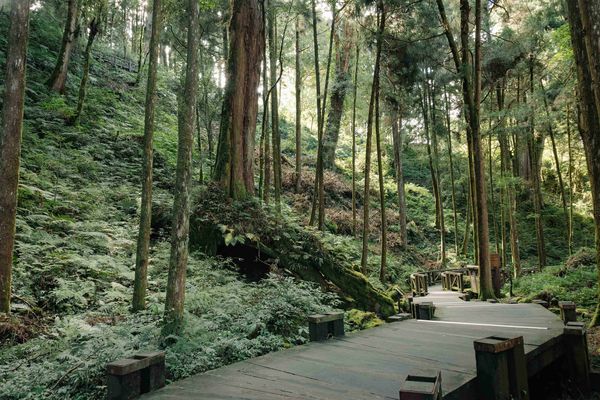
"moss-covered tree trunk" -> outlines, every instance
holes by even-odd
[[[166,296],[163,335],[178,334],[182,330],[185,293],[185,285],[188,256],[190,209],[190,195],[192,176],[192,157],[195,122],[195,110],[197,103],[198,79],[199,15],[199,4],[197,0],[188,0],[187,11],[188,18],[186,74],[185,79],[185,86],[180,101],[178,132],[178,152],[171,238],[171,248]]]
[[[77,27],[78,12],[79,6],[79,0],[68,0],[67,9],[67,13],[61,46],[53,72],[47,82],[48,87],[53,90],[62,94],[65,92],[65,87],[67,78],[69,62],[71,57],[72,50],[74,46]]]
[[[330,107],[324,135],[323,152],[323,162],[325,170],[334,168],[335,154],[339,137],[341,121],[344,109],[344,104],[351,77],[349,72],[353,41],[353,31],[350,22],[346,20],[340,26],[342,34],[337,33],[334,35],[335,51],[335,76],[330,97]]]
[[[258,108],[258,94],[257,90],[260,80],[260,65],[264,52],[264,25],[258,0],[231,0],[231,19],[229,30],[229,56],[227,62],[227,81],[222,112],[220,132],[214,176],[226,190],[232,199],[243,198],[254,194],[254,138]]]
[[[600,98],[596,98],[594,92],[594,82],[591,69],[593,60],[599,61],[593,58],[595,53],[586,49],[586,34],[597,33],[597,29],[587,31],[583,22],[586,17],[582,14],[593,12],[596,16],[600,10],[595,6],[591,6],[591,10],[585,7],[581,8],[576,0],[567,0],[568,15],[571,28],[571,35],[575,60],[577,65],[578,87],[578,102],[580,114],[579,129],[584,146],[591,186],[593,212],[595,223],[595,245],[597,254],[598,280],[599,289],[598,298],[598,304],[591,323],[592,327],[600,324],[600,165],[597,161],[600,156]],[[597,28],[598,20],[593,20]],[[594,45],[598,46],[597,38]]]
[[[158,55],[158,45],[160,38],[162,17],[161,10],[161,0],[153,0],[149,62],[146,93],[144,128],[144,140],[142,174],[142,189],[140,219],[137,242],[136,263],[132,307],[135,312],[145,308],[145,300],[147,285],[147,271],[149,259],[149,248],[151,229],[152,195],[153,169],[153,145],[154,125]]]
[[[353,102],[351,126],[352,140],[352,207],[353,235],[356,239],[358,237],[357,226],[357,207],[356,184],[356,121],[357,99],[358,77],[358,72],[360,53],[360,46],[356,46],[354,77],[353,84]]]
[[[10,26],[8,30],[8,46],[6,56],[6,73],[4,83],[6,89],[4,93],[0,137],[0,284],[0,313],[10,313],[13,252],[15,233],[17,197],[18,186],[24,103],[26,61],[29,18],[29,0],[11,0],[10,7]]]

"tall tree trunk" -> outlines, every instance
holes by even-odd
[[[593,210],[595,225],[595,240],[598,274],[598,284],[600,288],[600,165],[597,161],[600,150],[600,98],[595,98],[594,87],[594,81],[592,73],[593,63],[599,61],[594,57],[598,50],[598,41],[593,42],[596,52],[590,51],[586,48],[586,34],[593,38],[597,33],[597,29],[587,30],[583,22],[587,17],[583,13],[597,15],[598,7],[594,4],[580,9],[577,0],[567,0],[568,15],[571,28],[571,35],[575,60],[577,65],[578,87],[578,98],[580,114],[579,123],[579,128],[584,146],[591,186]],[[600,324],[600,289],[598,295],[598,304],[591,322],[592,327]]]
[[[188,256],[189,228],[191,178],[192,174],[192,158],[195,116],[195,110],[197,103],[198,77],[199,18],[199,4],[197,0],[188,0],[187,62],[184,93],[180,100],[180,114],[178,128],[178,153],[171,239],[171,247],[168,278],[166,294],[163,335],[177,334],[181,332],[183,325],[183,317],[185,294],[185,285]]]
[[[448,92],[446,88],[444,88],[445,106],[446,118],[447,140],[448,144],[447,146],[448,150],[449,164],[451,183],[452,195],[453,221],[454,225],[455,249],[455,253],[458,257],[459,252],[458,241],[458,222],[456,200],[456,193],[455,180],[452,143],[451,123],[450,114],[450,102],[448,96]]]
[[[270,70],[270,85],[271,107],[271,126],[273,153],[274,200],[277,211],[281,211],[281,180],[282,176],[281,165],[281,152],[280,143],[279,120],[278,87],[277,89],[278,77],[277,59],[278,59],[277,19],[274,5],[271,4],[268,11],[268,32],[269,48]]]
[[[324,205],[324,172],[323,157],[324,135],[324,129],[326,106],[331,65],[333,46],[333,42],[336,23],[336,1],[331,2],[332,14],[331,30],[329,40],[329,46],[323,95],[323,103],[320,109],[320,122],[318,136],[317,161],[315,181],[315,187],[317,195],[313,199],[311,214],[311,226],[314,222],[314,216],[318,207],[318,229],[323,231],[324,227],[325,212]],[[315,56],[318,52],[318,47],[315,45]],[[313,8],[313,18],[316,18],[316,15]]]
[[[540,86],[542,90],[544,107],[547,118],[547,129],[551,142],[553,154],[558,181],[565,222],[567,244],[570,250],[570,226],[568,209],[563,177],[560,166],[560,162],[554,132],[552,125],[551,116],[549,108],[545,89],[541,80],[540,82]]]
[[[394,156],[394,160],[396,180],[399,212],[399,222],[400,244],[402,246],[406,246],[408,241],[407,234],[407,229],[406,225],[407,221],[406,208],[406,202],[403,171],[403,139],[401,130],[402,112],[400,107],[394,100],[390,106],[390,111]]]
[[[89,27],[88,38],[84,54],[83,74],[80,83],[78,101],[76,110],[70,122],[74,124],[78,122],[82,112],[85,100],[91,59],[92,48],[96,37],[99,32],[100,24],[102,20],[103,6],[101,5],[95,17],[90,21]]]
[[[568,236],[568,241],[569,255],[573,255],[573,213],[574,209],[573,204],[574,193],[573,182],[573,162],[572,141],[571,122],[571,118],[570,105],[567,103],[566,117],[568,149],[568,169],[569,191],[569,197]]]
[[[258,0],[232,0],[231,9],[231,21],[229,29],[230,44],[229,49],[227,83],[224,99],[220,133],[215,170],[215,179],[219,181],[230,197],[234,199],[245,198],[254,194],[254,138],[258,108],[258,95],[257,90],[260,80],[260,64],[264,50],[264,41],[256,38],[264,38],[264,28]]]
[[[335,34],[334,38],[336,55],[335,60],[335,80],[331,91],[330,100],[330,107],[325,130],[323,148],[323,161],[325,169],[334,169],[335,156],[339,135],[342,116],[344,109],[344,103],[347,91],[349,87],[351,78],[349,73],[351,52],[353,43],[351,24],[346,20],[342,23],[341,28],[343,35]]]
[[[433,165],[434,173],[436,178],[437,192],[436,198],[438,226],[440,231],[440,260],[442,265],[446,265],[446,234],[444,209],[442,195],[441,176],[439,168],[439,153],[437,133],[438,129],[437,108],[436,103],[435,84],[434,82],[429,93],[431,106],[432,128],[431,143],[433,151]]]
[[[381,257],[379,278],[382,283],[385,282],[387,258],[387,225],[385,201],[385,194],[383,170],[383,151],[381,142],[380,123],[380,76],[376,75],[375,108],[375,133],[377,157],[378,169],[379,193],[381,218]],[[382,0],[378,4],[378,18],[380,19],[378,35],[377,39],[378,55],[380,57],[381,50],[385,25],[385,8]]]
[[[533,95],[534,93],[534,61],[532,56],[529,67],[530,71],[530,100],[531,106],[529,126],[530,131],[528,141],[529,158],[530,162],[532,197],[535,216],[537,255],[538,253],[538,268],[540,270],[546,266],[545,237],[544,233],[542,209],[543,209],[543,199],[541,189],[541,159],[540,138],[536,137],[535,120],[535,111]],[[543,136],[541,140],[543,144]]]
[[[151,230],[152,198],[153,172],[153,142],[156,96],[157,67],[158,63],[158,46],[162,23],[161,0],[154,0],[153,3],[149,61],[146,94],[144,129],[144,140],[142,174],[142,193],[139,230],[137,240],[136,263],[132,307],[134,311],[144,310],[145,306],[145,299],[147,287],[147,271],[149,259],[149,246]]]
[[[500,133],[498,137],[500,147],[502,168],[505,178],[510,178],[510,180],[506,185],[506,213],[509,225],[510,235],[511,257],[514,277],[520,276],[521,272],[521,266],[517,223],[515,215],[516,211],[516,198],[514,184],[514,178],[511,160],[508,136],[506,129],[506,116],[502,113],[500,124]],[[503,113],[504,109],[505,90],[504,88],[505,82],[503,78],[502,85],[498,84],[496,91],[499,112]]]
[[[300,55],[301,51],[300,44],[300,29],[301,17],[299,13],[296,17],[295,34],[295,94],[296,106],[295,123],[296,145],[296,149],[295,153],[296,159],[295,189],[296,193],[300,193],[301,187],[302,161],[302,142],[301,144],[302,136],[302,109],[301,98],[302,76]]]
[[[494,297],[494,293],[491,274],[489,254],[489,236],[488,211],[486,189],[484,160],[481,146],[480,123],[481,85],[482,69],[481,40],[481,27],[482,7],[481,0],[476,0],[475,5],[475,58],[474,63],[475,67],[472,108],[473,112],[471,113],[473,164],[474,162],[475,200],[476,207],[474,208],[477,224],[478,254],[478,262],[480,269],[480,298],[485,299]],[[468,0],[461,0],[461,7],[468,8],[469,4]]]
[[[364,193],[363,197],[364,201],[363,210],[363,237],[362,244],[361,267],[363,274],[367,274],[368,250],[369,228],[369,211],[370,189],[370,177],[371,155],[372,146],[373,126],[376,99],[379,88],[380,65],[383,36],[385,25],[385,12],[383,0],[378,0],[377,3],[378,12],[380,17],[377,35],[377,41],[376,56],[374,68],[372,85],[367,122],[367,137],[366,148]]]
[[[353,84],[353,102],[351,126],[352,136],[352,209],[353,231],[353,235],[356,239],[358,237],[357,224],[356,177],[356,116],[357,100],[358,78],[358,72],[360,52],[360,46],[356,46],[354,77]]]
[[[0,239],[0,303],[0,313],[10,313],[13,253],[15,233],[17,198],[24,104],[27,43],[29,22],[29,0],[10,0],[10,26],[8,30],[8,46],[6,56],[5,90],[3,99],[2,122],[2,128],[0,132]]]
[[[261,171],[264,176],[260,186],[262,191],[262,195],[261,197],[266,204],[270,204],[271,178],[271,169],[272,165],[271,154],[271,143],[269,117],[269,81],[268,76],[266,42],[263,63],[263,75],[262,79],[263,85],[263,110],[262,123],[261,140],[263,145],[262,149],[263,157],[263,162]]]
[[[67,16],[60,49],[55,67],[50,77],[47,82],[48,87],[57,92],[63,94],[65,91],[66,79],[67,81],[68,68],[72,50],[75,43],[75,36],[77,28],[78,12],[78,4],[79,0],[68,0],[67,11]]]

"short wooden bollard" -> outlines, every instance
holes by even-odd
[[[165,356],[164,352],[149,352],[135,355],[131,358],[122,359],[106,365],[107,376],[107,383],[108,391],[107,398],[110,400],[126,400],[133,399],[142,394],[151,392],[165,386]]]
[[[475,293],[479,293],[479,266],[475,265],[468,265],[467,268],[467,272],[469,276],[471,287],[471,291]]]
[[[535,304],[539,305],[545,308],[548,308],[549,306],[547,301],[536,299],[537,300],[533,300],[532,303]]]
[[[308,317],[309,327],[309,335],[310,341],[320,341],[328,339],[332,337],[343,336],[344,334],[344,312],[331,312],[329,313],[312,315]]]
[[[581,323],[575,322],[569,322],[565,327],[563,333],[565,354],[568,361],[570,374],[578,389],[586,393],[590,391],[590,365],[587,341],[585,326]]]
[[[566,326],[569,322],[575,322],[577,318],[576,311],[576,306],[574,302],[570,301],[559,301],[560,314],[561,318]]]
[[[474,341],[476,356],[477,377],[479,388],[479,399],[484,400],[505,400],[509,399],[522,400],[529,400],[527,366],[525,358],[523,336],[511,338],[490,337]]]
[[[401,385],[399,392],[399,400],[442,400],[442,388],[441,371],[430,371],[432,372],[421,373],[423,372],[409,374]]]
[[[427,320],[432,320],[434,316],[435,308],[433,304],[433,302],[423,302],[415,304],[415,317],[416,319]]]

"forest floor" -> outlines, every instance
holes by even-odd
[[[70,126],[66,123],[75,108],[81,53],[76,53],[65,97],[48,92],[44,83],[54,63],[61,30],[37,17],[32,21],[18,213],[14,282],[13,316],[0,318],[0,399],[98,399],[104,394],[104,364],[139,351],[154,350],[161,346],[160,327],[170,248],[168,241],[177,144],[176,90],[178,78],[170,72],[160,73],[155,156],[154,214],[148,310],[135,316],[130,313],[141,179],[144,85],[134,86],[135,75],[96,60],[92,66],[87,103],[79,126]],[[313,283],[302,281],[286,271],[274,268],[259,280],[240,273],[233,259],[193,252],[188,265],[185,333],[166,349],[169,379],[173,380],[307,341],[306,315],[342,307],[342,298]],[[410,214],[408,247],[399,246],[396,209],[390,205],[388,273],[389,283],[406,290],[408,275],[419,268],[436,266],[439,234],[435,228],[434,202],[419,166],[407,166],[407,201]],[[515,293],[525,301],[541,298],[577,301],[584,319],[594,305],[595,275],[587,253],[580,252],[579,262],[556,261],[556,266],[515,282]],[[322,245],[348,257],[350,264],[360,259],[360,241],[352,239],[351,186],[347,170],[326,173],[328,232]],[[292,169],[288,164],[284,171],[284,210],[300,222],[308,217],[314,173],[312,160],[308,159],[303,174],[301,195],[293,192]],[[381,290],[389,289],[377,280],[380,259],[378,194],[373,191],[370,238],[369,283]],[[346,310],[347,330],[363,329],[384,323],[373,313],[350,308]],[[0,68],[5,68],[6,25],[0,23]],[[600,356],[600,331],[590,331],[590,350]],[[390,182],[388,204],[394,204],[393,186]],[[452,264],[466,260],[453,255],[449,258]],[[523,235],[525,249],[532,247],[527,241],[532,235]],[[308,265],[319,260],[310,257],[304,261]],[[198,180],[199,168],[193,176]]]

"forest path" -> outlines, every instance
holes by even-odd
[[[564,325],[553,313],[536,304],[495,304],[477,301],[465,302],[458,298],[459,293],[442,291],[440,286],[432,286],[429,295],[414,301],[432,301],[437,309],[434,320],[409,320],[393,323],[322,342],[315,342],[240,362],[172,383],[165,388],[144,397],[149,400],[184,399],[330,399],[397,399],[400,384],[408,374],[437,370],[441,370],[444,399],[477,399],[476,368],[473,341],[491,336],[510,337],[523,336],[529,376],[534,375],[562,354],[561,337]]]

